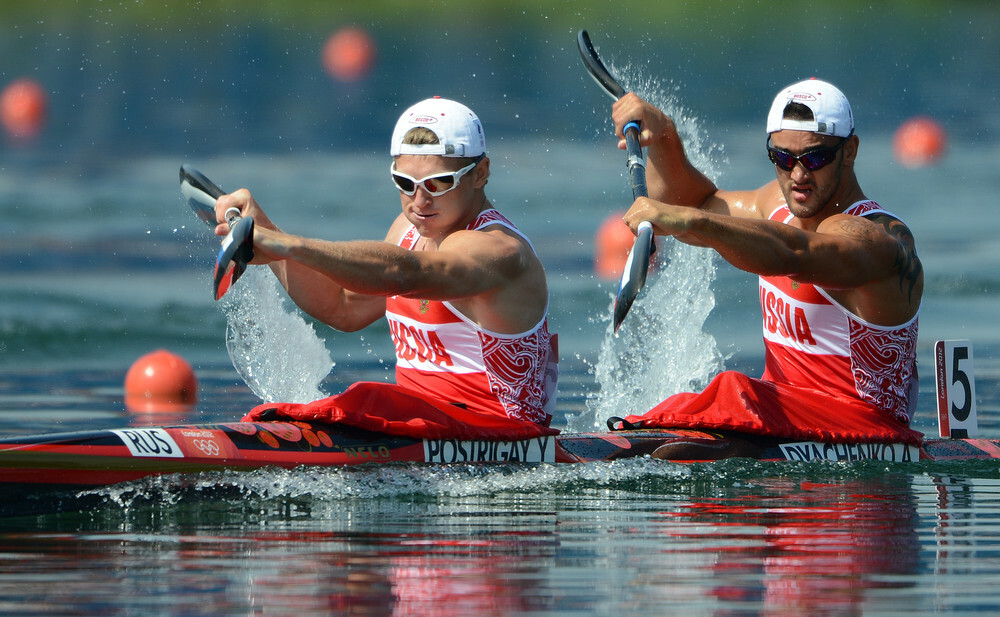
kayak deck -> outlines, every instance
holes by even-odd
[[[928,440],[920,447],[897,444],[828,444],[690,430],[631,430],[610,432],[570,433],[513,441],[438,439],[421,439],[381,434],[341,425],[301,422],[234,422],[214,424],[126,428],[5,438],[0,440],[0,480],[9,504],[29,495],[86,490],[158,475],[224,470],[249,470],[263,467],[336,466],[398,462],[425,463],[582,463],[644,456],[678,462],[702,462],[737,457],[765,460],[819,460],[850,461],[871,459],[900,462],[1000,459],[1000,440],[958,439]]]

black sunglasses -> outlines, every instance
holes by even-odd
[[[779,168],[785,171],[791,171],[799,161],[808,171],[816,171],[832,163],[836,158],[838,152],[850,138],[853,134],[853,129],[847,137],[843,138],[837,146],[816,148],[797,156],[783,150],[778,149],[771,146],[769,134],[767,141],[767,150],[770,161]]]

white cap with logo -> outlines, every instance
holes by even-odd
[[[782,90],[774,99],[767,118],[767,134],[786,129],[812,132],[839,137],[848,137],[854,129],[852,110],[846,97],[839,89],[827,82],[813,78],[790,85]],[[784,110],[789,103],[799,103],[809,108],[815,116],[813,120],[795,120],[783,118]]]
[[[392,156],[405,155],[437,155],[447,157],[476,157],[485,153],[485,138],[480,120],[472,110],[458,102],[437,97],[418,102],[406,110],[400,117],[393,132],[390,152]],[[404,144],[403,140],[408,131],[416,127],[424,127],[435,133],[438,138],[439,144]]]

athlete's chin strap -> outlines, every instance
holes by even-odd
[[[636,423],[631,423],[620,417],[610,417],[607,421],[607,426],[610,431],[633,430],[637,430],[642,428],[642,422]]]

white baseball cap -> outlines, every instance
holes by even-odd
[[[485,137],[480,120],[472,110],[460,103],[439,97],[435,97],[418,102],[406,110],[400,117],[393,132],[390,152],[392,156],[405,155],[438,155],[446,157],[476,157],[485,153]],[[416,127],[424,127],[436,133],[439,144],[404,144],[403,140],[408,131]]]
[[[767,134],[785,129],[792,130],[806,131],[847,138],[854,129],[852,110],[846,97],[839,89],[827,82],[813,78],[790,85],[783,89],[774,99],[767,118]],[[784,108],[790,103],[799,103],[809,108],[813,113],[814,121],[783,119]]]

